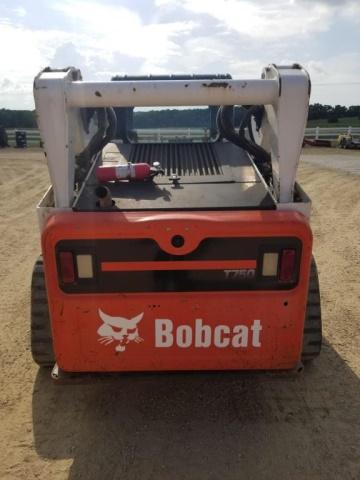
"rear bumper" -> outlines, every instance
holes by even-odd
[[[42,240],[46,279],[56,359],[59,367],[65,371],[145,371],[247,369],[289,369],[295,367],[300,359],[307,294],[312,242],[311,231],[305,218],[299,212],[214,212],[147,215],[111,213],[61,213],[50,218],[43,232]],[[173,254],[169,241],[175,233],[184,235],[186,239],[183,254],[193,251],[203,237],[296,237],[302,244],[298,281],[295,287],[287,290],[169,292],[165,291],[128,293],[119,291],[115,293],[66,293],[59,287],[56,247],[60,241],[68,240],[152,238],[165,250]]]

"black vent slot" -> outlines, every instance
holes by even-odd
[[[159,162],[161,166],[165,171],[165,175],[192,176],[206,176],[223,175],[222,169],[218,161],[215,149],[212,144],[204,143],[170,143],[166,144],[146,143],[132,145],[129,158],[130,163],[147,163],[151,165],[155,162]]]

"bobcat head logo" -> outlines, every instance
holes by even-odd
[[[97,340],[104,345],[108,345],[115,341],[119,342],[115,347],[115,352],[124,352],[128,344],[132,341],[139,343],[144,340],[139,335],[137,324],[143,319],[144,312],[130,319],[127,319],[123,317],[114,317],[106,314],[99,309],[98,311],[101,319],[104,323],[100,326],[96,333],[102,337]]]

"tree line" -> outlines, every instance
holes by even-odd
[[[31,111],[32,110],[12,110],[2,108],[4,109],[0,109],[0,125],[8,129],[19,128],[37,128],[36,115],[35,110]]]
[[[329,105],[324,105],[316,103],[309,106],[308,120],[327,119],[331,123],[336,123],[339,118],[350,117],[356,117],[360,120],[360,106],[358,105],[350,106],[348,107],[340,105],[333,106]]]
[[[134,126],[137,128],[157,128],[176,127],[185,128],[189,127],[194,128],[199,127],[210,126],[210,117],[208,109],[185,109],[179,110],[175,109],[140,111],[134,111]],[[356,105],[347,107],[339,105],[333,106],[316,103],[309,106],[309,111],[308,120],[326,119],[331,123],[336,123],[339,118],[348,117],[355,117],[360,119],[360,106]],[[8,129],[19,128],[37,128],[36,115],[36,111],[24,110],[20,110],[0,109],[0,125]],[[235,108],[235,124],[238,124],[242,113],[240,108]]]

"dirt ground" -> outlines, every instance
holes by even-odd
[[[358,176],[313,165],[308,149],[300,168],[300,180],[313,201],[313,228],[315,235],[315,252],[320,274],[325,342],[321,356],[299,376],[252,373],[125,375],[91,384],[58,386],[53,384],[48,371],[40,371],[32,361],[29,346],[29,289],[32,266],[40,250],[35,206],[48,183],[46,167],[40,151],[0,150],[0,288],[1,296],[0,325],[0,423],[0,479],[7,479],[181,479],[360,479],[360,235],[360,185]],[[355,161],[360,161],[360,156],[353,153]]]

